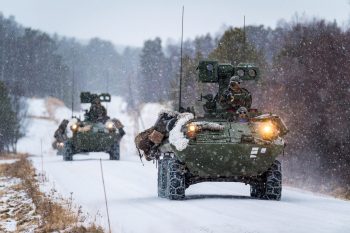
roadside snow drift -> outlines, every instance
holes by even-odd
[[[203,183],[192,186],[186,191],[187,199],[183,201],[171,201],[157,197],[157,170],[155,164],[147,162],[142,166],[134,148],[133,138],[136,125],[135,120],[127,111],[127,106],[121,98],[112,97],[112,103],[107,104],[109,115],[120,119],[125,126],[126,134],[121,143],[121,161],[108,161],[109,156],[103,153],[92,153],[88,155],[75,155],[72,162],[63,162],[61,156],[56,156],[51,147],[52,137],[58,123],[53,118],[66,114],[65,119],[70,117],[69,110],[61,107],[54,112],[54,116],[50,116],[45,104],[45,100],[28,100],[31,118],[29,124],[26,137],[19,142],[19,151],[33,153],[32,161],[37,168],[41,170],[41,141],[43,146],[44,163],[43,167],[50,181],[60,193],[68,197],[72,194],[74,201],[88,211],[92,215],[102,215],[103,219],[101,224],[107,228],[107,222],[100,168],[100,158],[102,159],[111,223],[113,232],[136,233],[173,233],[177,232],[182,233],[279,233],[346,233],[350,232],[350,202],[319,195],[295,189],[284,187],[281,201],[267,201],[251,199],[249,195],[249,187],[239,183]],[[144,105],[141,112],[145,127],[151,126],[156,120],[157,114],[163,107],[158,104]]]

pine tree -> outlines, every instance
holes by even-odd
[[[10,97],[9,97],[7,88],[6,87],[3,82],[0,82],[0,152],[3,152],[4,150],[9,151],[13,141],[14,137],[16,137],[17,121],[16,116],[13,110],[12,109]]]
[[[137,87],[141,89],[140,94],[145,102],[150,101],[158,101],[163,100],[168,97],[167,91],[165,90],[169,87],[168,81],[165,74],[166,62],[165,56],[162,50],[161,39],[157,38],[153,40],[149,40],[145,41],[140,57],[140,67],[141,81]]]
[[[226,62],[235,65],[239,63],[244,62],[257,63],[255,64],[261,66],[265,65],[264,57],[261,52],[257,51],[257,50],[246,38],[243,30],[239,28],[230,28],[225,31],[221,38],[218,41],[217,47],[214,50],[209,56],[210,59],[215,59],[221,62]]]

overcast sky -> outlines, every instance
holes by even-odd
[[[42,30],[49,33],[56,33],[85,40],[94,37],[110,40],[116,44],[123,45],[142,46],[144,40],[160,36],[165,42],[168,38],[179,39],[181,31],[181,6],[185,5],[185,23],[184,34],[185,38],[191,38],[209,32],[215,35],[224,25],[231,26],[242,26],[244,14],[246,18],[246,23],[255,25],[262,24],[275,27],[278,20],[283,19],[290,20],[296,12],[300,15],[305,14],[309,17],[314,17],[324,18],[331,21],[336,20],[340,26],[348,25],[350,8],[349,0],[244,0],[138,0],[20,0],[0,0],[0,11],[6,16],[13,15],[22,25]]]

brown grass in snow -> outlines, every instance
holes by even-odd
[[[35,232],[42,233],[58,231],[62,232],[77,233],[102,233],[104,232],[102,228],[93,223],[86,227],[83,223],[86,218],[82,214],[81,208],[76,209],[72,208],[72,200],[57,199],[53,199],[54,194],[45,194],[40,191],[38,182],[35,170],[31,163],[26,156],[20,156],[18,161],[10,164],[2,164],[0,167],[0,176],[15,177],[21,179],[21,183],[14,188],[18,190],[24,190],[25,192],[32,201],[35,207],[35,215],[41,216],[36,224],[38,226]],[[29,207],[28,209],[21,208],[21,210],[16,213],[17,227],[20,233],[20,227],[26,219],[22,217],[26,212],[31,211]]]

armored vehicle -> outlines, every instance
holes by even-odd
[[[63,144],[61,151],[64,161],[69,161],[73,160],[73,155],[78,153],[91,152],[105,152],[110,154],[110,160],[120,160],[120,141],[124,134],[123,126],[119,120],[115,119],[110,119],[107,115],[106,109],[101,104],[101,102],[110,102],[111,98],[110,94],[105,93],[97,95],[98,94],[92,94],[88,92],[82,92],[80,96],[81,103],[86,104],[91,104],[90,110],[85,110],[84,119],[82,120],[75,117],[73,118],[69,127],[72,133],[72,136],[67,138],[62,144]]]
[[[158,196],[174,200],[180,200],[185,198],[185,191],[189,186],[197,183],[210,181],[219,182],[242,182],[251,186],[250,196],[254,198],[274,200],[281,200],[282,180],[281,165],[277,158],[284,150],[285,144],[282,138],[288,131],[281,118],[273,114],[262,114],[256,109],[251,108],[251,96],[247,89],[242,89],[231,95],[229,103],[236,101],[243,106],[233,104],[229,106],[220,103],[220,97],[228,95],[227,87],[238,80],[257,80],[260,75],[258,67],[251,64],[240,64],[236,66],[229,64],[221,64],[216,61],[201,61],[198,66],[199,74],[199,81],[205,83],[218,83],[218,93],[214,96],[209,94],[200,99],[205,101],[203,106],[204,116],[197,116],[193,113],[161,113],[152,133],[148,137],[151,141],[150,157],[159,158],[158,175]],[[164,139],[159,144],[153,139],[154,131],[163,133]],[[158,129],[160,125],[164,125],[163,129]]]

